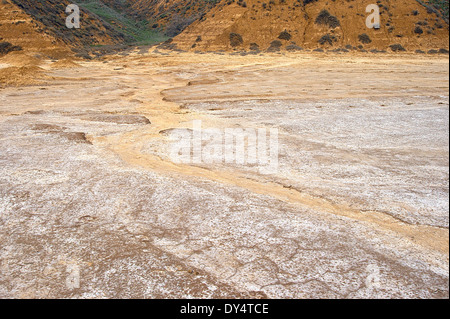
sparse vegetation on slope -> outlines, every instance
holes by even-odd
[[[257,44],[263,52],[270,47],[270,51],[286,50],[291,41],[304,48],[314,50],[330,50],[336,52],[358,51],[363,52],[378,52],[391,51],[391,45],[399,44],[407,51],[448,49],[448,18],[448,2],[437,0],[424,1],[418,0],[400,0],[394,1],[382,0],[376,1],[380,8],[381,20],[381,28],[371,29],[366,26],[366,20],[369,15],[366,11],[367,2],[353,0],[343,1],[309,0],[271,0],[267,1],[255,0],[222,0],[201,19],[195,22],[173,40],[179,49],[189,49],[197,36],[202,36],[203,42],[196,46],[196,50],[210,51],[225,50],[247,51],[251,44]],[[241,34],[243,42],[239,45],[232,45],[228,39],[231,33]],[[272,42],[278,39],[283,40],[281,47],[273,47]]]
[[[129,8],[131,4],[126,0],[80,0],[76,3],[80,6],[81,19],[80,30],[68,29],[65,24],[65,19],[67,15],[65,12],[67,5],[73,2],[67,0],[10,0],[25,12],[43,25],[42,32],[50,34],[60,39],[64,42],[69,45],[78,47],[83,46],[93,46],[117,44],[151,44],[164,41],[168,38],[161,34],[158,30],[151,27],[150,23],[143,18],[143,16],[131,14]]]
[[[446,22],[449,23],[449,1],[447,0],[429,0],[428,3],[431,7],[439,11]]]
[[[139,16],[134,15],[134,16],[127,14],[125,2],[109,1],[105,3],[112,4],[111,6],[107,5],[101,1],[86,0],[79,2],[80,6],[86,10],[98,16],[110,25],[116,30],[126,36],[126,43],[145,44],[153,44],[167,40],[167,37],[151,27],[150,23]]]
[[[61,40],[69,46],[78,48],[128,44],[151,44],[163,42],[172,37],[179,36],[167,47],[172,49],[219,50],[250,50],[272,51],[291,50],[298,45],[305,49],[356,50],[364,52],[378,50],[388,50],[392,44],[400,44],[408,51],[448,50],[448,1],[438,0],[399,0],[394,4],[386,0],[377,1],[381,12],[382,24],[379,30],[368,29],[365,25],[366,14],[365,5],[355,0],[341,1],[309,0],[148,0],[81,0],[77,2],[81,9],[81,28],[76,30],[66,28],[65,23],[65,8],[72,0],[2,0],[14,3],[37,22],[36,28],[40,32]],[[272,46],[276,40],[281,40],[281,46]]]
[[[8,42],[0,42],[0,56],[5,55],[9,53],[15,51],[19,51],[23,49],[19,46],[16,46]],[[0,39],[1,41],[1,37]]]
[[[166,35],[172,37],[180,33],[193,22],[199,19],[201,20],[205,17],[206,13],[220,2],[220,0],[124,0],[129,4],[128,13],[133,16],[147,19],[151,23],[152,27],[161,31]],[[113,1],[121,1],[119,0],[103,0],[108,2]]]
[[[72,3],[68,0],[10,0],[34,19],[42,24],[42,32],[56,37],[60,39],[67,44],[72,46],[89,45],[114,44],[121,43],[130,40],[125,34],[117,30],[98,16],[81,7],[81,18],[82,22],[79,29],[68,29],[65,24],[65,20],[67,16],[65,11],[67,6]]]
[[[54,36],[50,35],[50,32],[45,33],[45,26],[41,23],[27,14],[10,0],[0,0],[0,56],[9,59],[8,61],[15,60],[20,67],[31,61],[34,66],[34,60],[37,56],[41,56],[54,59],[70,54],[69,48],[61,41]]]

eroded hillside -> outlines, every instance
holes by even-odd
[[[282,50],[296,51],[304,48],[309,49],[348,51],[398,51],[439,52],[448,53],[449,42],[448,31],[448,2],[437,0],[380,0],[381,29],[369,29],[366,25],[366,8],[373,0],[356,1],[294,0],[271,0],[266,2],[257,0],[190,0],[186,1],[174,0],[82,0],[78,2],[81,9],[81,28],[76,30],[67,28],[65,24],[67,0],[58,1],[6,0],[1,3],[4,23],[0,27],[0,37],[11,39],[2,48],[3,53],[8,53],[18,46],[33,48],[48,55],[49,50],[73,48],[80,49],[119,44],[151,44],[164,41],[169,37],[177,36],[170,47],[185,50],[216,51],[225,50],[276,52]],[[39,35],[29,37],[31,30]],[[82,53],[85,58],[89,55]]]
[[[0,42],[3,49],[0,52],[0,57],[13,52],[18,51],[34,53],[43,53],[55,57],[63,55],[67,52],[67,48],[64,47],[64,43],[49,33],[44,31],[45,26],[37,21],[27,14],[19,7],[10,1],[0,1]]]
[[[198,19],[202,19],[210,9],[214,7],[221,0],[125,0],[130,6],[129,12],[136,17],[143,17],[152,23],[152,28],[161,30],[166,34],[170,36],[174,36],[182,32],[185,28]],[[104,0],[107,2],[116,2],[119,0]]]
[[[58,38],[67,45],[72,46],[98,45],[113,44],[121,43],[127,40],[127,36],[123,33],[114,28],[97,15],[92,13],[81,6],[80,11],[80,28],[75,30],[67,28],[65,23],[67,15],[66,11],[66,7],[74,2],[67,0],[47,0],[43,1],[27,0],[6,0],[13,3],[30,17],[41,25],[39,32],[47,34]]]
[[[281,49],[296,50],[303,48],[313,49],[370,50],[385,50],[404,51],[439,49],[448,49],[448,24],[443,13],[435,8],[423,2],[414,0],[383,0],[377,1],[380,8],[381,22],[381,29],[370,29],[365,25],[368,14],[365,9],[369,4],[373,4],[373,0],[355,1],[331,1],[317,0],[313,1],[283,0],[262,1],[254,0],[223,1],[214,8],[200,21],[195,22],[176,38],[175,42],[180,49],[210,50],[262,50],[277,51]]]

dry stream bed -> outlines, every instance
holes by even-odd
[[[188,54],[132,54],[126,57],[116,57],[107,61],[81,63],[80,67],[56,68],[49,62],[42,66],[50,77],[43,85],[0,89],[0,297],[63,298],[377,298],[448,298],[449,210],[449,136],[448,59],[438,57],[307,55],[249,57]],[[170,140],[165,132],[180,128],[192,128],[193,120],[201,120],[205,128],[275,128],[279,130],[279,168],[276,173],[262,174],[256,166],[229,164],[178,164],[170,160]]]

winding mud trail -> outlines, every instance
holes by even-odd
[[[144,106],[138,110],[148,114],[156,124],[147,132],[129,132],[119,138],[113,137],[105,143],[123,159],[129,163],[144,168],[160,172],[201,178],[244,188],[258,194],[267,195],[283,201],[304,206],[316,210],[343,216],[370,223],[383,229],[398,232],[416,243],[448,255],[448,228],[435,227],[424,225],[414,225],[395,218],[384,212],[357,210],[348,205],[344,205],[330,201],[325,198],[315,197],[282,184],[268,181],[247,178],[245,173],[235,172],[228,172],[215,168],[176,164],[160,157],[149,154],[143,154],[142,150],[149,139],[161,137],[157,130],[161,131],[180,127],[180,124],[195,119],[201,119],[205,122],[214,121],[203,114],[185,112],[181,112],[177,103],[166,102],[165,93],[179,102],[188,100],[192,104],[191,99],[184,94],[193,85],[208,88],[211,84],[218,85],[232,91],[237,88],[247,86],[247,81],[253,77],[257,77],[265,71],[274,71],[287,68],[297,69],[301,68],[304,73],[304,62],[292,61],[288,63],[279,61],[274,61],[267,63],[256,62],[216,69],[208,69],[196,75],[195,80],[183,83],[177,88],[172,85],[178,79],[165,75],[161,82],[161,86],[153,87],[154,91],[145,90],[145,98],[140,94],[137,98],[151,101],[151,106]],[[378,78],[372,78],[371,81],[383,81],[386,73],[393,73],[393,70],[379,69],[366,67],[361,70],[354,69],[362,74],[373,75],[375,71]],[[274,92],[268,97],[280,99],[297,99],[302,97],[295,95],[295,87],[291,92],[285,93]],[[195,96],[195,101],[203,100],[214,101],[216,96],[210,96],[210,92],[218,92],[211,88],[205,97],[197,90],[190,94]],[[380,63],[364,59],[353,61],[344,59],[343,63],[369,64],[380,65]],[[320,61],[326,65],[329,71],[337,72],[343,67],[339,64],[336,71],[331,69],[336,67],[336,61]],[[240,81],[229,81],[226,77],[220,76],[225,73],[233,73],[241,77]],[[238,96],[227,97],[227,101],[237,101],[250,98]],[[353,87],[346,95],[354,97],[353,92],[363,88]],[[264,97],[264,92],[252,92],[258,98]],[[386,95],[385,91],[381,88],[374,95]],[[357,97],[366,98],[367,94],[356,94]],[[432,91],[434,87],[430,86],[428,90]],[[130,99],[136,98],[136,95],[132,95]],[[414,78],[414,73],[408,75]],[[315,71],[320,74],[320,69]],[[405,91],[400,93],[405,96]]]

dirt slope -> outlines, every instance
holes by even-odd
[[[46,59],[57,59],[78,56],[86,57],[89,55],[86,50],[91,50],[96,47],[107,45],[112,48],[116,45],[126,44],[134,40],[132,36],[121,31],[126,27],[120,25],[120,21],[113,25],[100,16],[87,9],[84,2],[80,2],[80,29],[68,29],[65,23],[67,15],[65,11],[67,6],[73,2],[66,0],[49,0],[38,2],[31,0],[1,0],[0,5],[0,57],[6,64],[18,66],[29,62],[29,57],[40,57]],[[104,5],[101,9],[106,15],[112,12],[118,15],[121,13]],[[134,20],[130,19],[126,23],[134,24]],[[135,29],[140,29],[131,25]]]
[[[273,44],[272,49],[277,52],[277,47],[296,49],[295,45],[310,49],[322,48],[326,49],[347,48],[369,50],[388,50],[392,44],[399,44],[408,51],[449,48],[448,25],[437,11],[430,10],[415,0],[381,0],[376,2],[380,5],[381,21],[381,28],[378,30],[366,28],[366,7],[374,2],[370,0],[329,1],[321,0],[306,1],[292,0],[274,0],[270,1],[248,0],[239,2],[223,1],[214,8],[200,21],[196,21],[174,40],[179,49],[191,49],[207,51],[222,50],[249,50],[250,48],[264,50],[268,49],[273,41],[281,41]]]
[[[129,13],[137,17],[144,18],[153,23],[153,27],[161,30],[170,36],[174,36],[178,34],[194,21],[201,18],[221,0],[125,0],[129,5]],[[118,1],[116,0],[102,0],[112,6]]]
[[[15,51],[25,54],[34,54],[41,53],[55,58],[68,54],[70,51],[62,42],[52,35],[42,32],[44,27],[42,24],[34,20],[31,16],[27,14],[21,9],[10,1],[0,1],[0,43],[4,43],[5,48],[7,42],[16,49],[0,52],[0,57]]]
[[[65,9],[69,1],[62,1],[50,0],[43,2],[39,2],[24,0],[1,0],[0,5],[0,87],[4,85],[11,86],[33,84],[37,83],[43,78],[41,65],[45,59],[57,60],[69,58],[68,62],[76,55],[74,49],[92,45],[120,43],[124,38],[107,29],[105,22],[90,13],[82,11],[82,23],[80,29],[68,29],[65,25]]]
[[[74,2],[69,0],[48,0],[40,2],[33,0],[6,0],[9,2],[14,3],[22,10],[36,21],[43,25],[41,32],[49,34],[58,38],[71,47],[78,46],[107,45],[121,43],[126,40],[126,36],[114,28],[98,16],[80,6],[80,19],[81,21],[79,29],[68,29],[65,24],[65,20],[67,16],[66,7]]]

